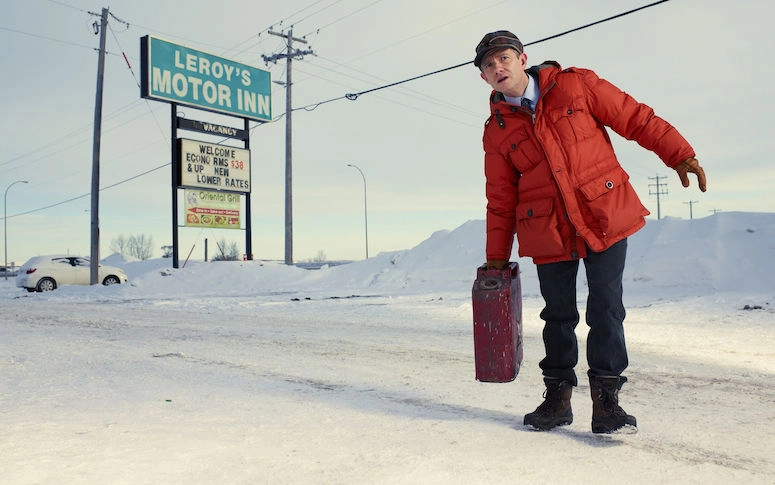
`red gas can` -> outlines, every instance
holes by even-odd
[[[518,263],[512,261],[504,270],[487,269],[485,265],[477,269],[477,277],[472,290],[474,348],[475,354],[476,380],[486,382],[510,382],[516,378],[523,358],[522,339],[522,312],[521,289]]]

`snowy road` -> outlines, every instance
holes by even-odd
[[[702,483],[772,483],[775,470],[772,412],[775,401],[775,364],[773,312],[741,310],[744,301],[733,296],[667,301],[630,308],[627,323],[631,362],[621,404],[639,419],[639,435],[600,437],[590,433],[591,405],[582,367],[574,401],[575,423],[566,429],[547,433],[530,432],[521,426],[522,415],[536,407],[541,398],[539,300],[525,298],[525,363],[514,384],[485,384],[474,381],[468,294],[382,296],[331,299],[324,296],[276,295],[178,299],[166,298],[73,297],[64,292],[53,296],[30,295],[4,300],[0,342],[2,373],[0,380],[0,474],[4,483],[537,483],[601,483]]]

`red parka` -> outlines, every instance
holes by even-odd
[[[527,71],[538,81],[540,96],[534,113],[525,108],[507,103],[501,93],[493,91],[490,101],[491,115],[486,122],[483,137],[487,202],[487,259],[509,261],[515,234],[517,235],[519,256],[532,257],[537,265],[586,257],[587,247],[598,252],[631,235],[644,226],[649,211],[643,206],[617,159],[605,127],[655,153],[669,167],[673,168],[681,162],[695,156],[693,149],[674,127],[654,114],[650,107],[640,103],[590,70],[572,67],[563,70],[556,62],[548,61]]]

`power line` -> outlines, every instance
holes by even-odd
[[[286,109],[286,112],[273,121],[276,121],[284,116],[288,116],[290,112],[303,109],[309,111],[311,111],[325,104],[344,99],[355,101],[362,95],[397,86],[416,80],[438,74],[471,64],[474,61],[467,61],[456,65],[440,69],[403,80],[387,84],[355,93],[350,93],[323,101],[297,108],[293,108],[289,105]],[[590,23],[556,34],[524,44],[526,46],[534,45],[539,43],[558,38],[565,35],[592,27],[606,22],[620,18],[657,5],[665,3],[671,0],[661,0],[639,7]],[[0,30],[4,30],[46,39],[65,44],[69,44],[96,50],[92,47],[69,42],[62,41],[47,37],[20,31],[0,26]],[[131,181],[170,164],[169,163],[128,178],[99,190],[104,190]],[[9,218],[36,212],[43,210],[76,200],[86,196],[82,195],[59,203],[9,216]],[[288,19],[299,13],[303,12],[319,3],[323,0],[319,0],[280,21],[278,25],[281,25]],[[129,63],[124,53],[120,54],[114,54],[106,51],[106,54],[118,56],[122,55],[129,66]],[[26,155],[21,155],[9,161],[0,164],[1,167]],[[80,10],[76,8],[54,0],[47,1]],[[277,23],[258,33],[259,36],[264,31],[269,32]],[[315,12],[318,13],[334,5],[332,4]],[[362,10],[376,4],[378,0],[361,9]],[[261,123],[253,127],[251,131],[258,127],[268,123]],[[312,14],[297,21],[300,22],[312,16]],[[658,175],[657,180],[657,191],[659,191],[659,177]],[[155,31],[147,27],[135,24],[148,30]],[[123,22],[128,26],[130,24],[117,18],[118,21]],[[338,20],[327,25],[329,26],[338,21]]]
[[[2,30],[28,36],[42,39],[61,44],[68,45],[91,50],[97,50],[93,46],[89,46],[81,44],[74,42],[66,41],[47,36],[23,31],[3,26],[0,26],[0,30]],[[107,55],[117,55],[113,53],[106,52]]]
[[[282,28],[287,21],[297,15],[310,9],[324,0],[318,0],[299,10],[272,24],[268,27],[262,30],[241,42],[235,46],[226,50],[224,54],[232,51],[238,47],[255,39],[256,38],[260,38],[263,33],[269,33],[269,31],[278,27]],[[340,2],[342,0],[336,0],[334,3],[315,12],[302,19],[295,21],[294,24],[301,22],[312,16]],[[262,42],[260,39],[257,43],[251,44],[234,53],[235,55],[243,52]],[[307,35],[312,35],[310,33],[301,37],[306,40]],[[313,33],[318,33],[321,29],[316,29]]]
[[[423,34],[419,34],[403,40],[398,43],[400,43],[420,35],[425,35],[428,33],[468,17],[474,13],[489,9],[506,2],[509,0],[505,0],[490,6],[484,9],[480,9],[457,18],[451,21],[424,31]],[[276,25],[282,25],[296,15],[304,12],[310,9],[316,5],[322,2],[322,0],[318,0],[286,17],[278,22],[276,22],[266,29],[256,34],[259,36],[264,32],[268,31]],[[383,0],[377,0],[340,18],[312,32],[317,32],[341,21],[365,10],[381,2]],[[49,2],[75,10],[93,15],[98,15],[94,13],[56,0],[48,0]],[[123,49],[122,48],[120,54],[109,52],[106,53],[115,56],[119,56],[123,57],[125,62],[131,71],[136,83],[138,83],[137,77],[132,70],[130,63]],[[295,22],[300,22],[307,19],[316,14],[331,7],[340,1],[336,1],[331,4],[316,11]],[[109,13],[110,16],[119,22],[123,23],[128,29],[130,24],[114,15],[113,13]],[[243,44],[253,38],[253,35],[252,37],[241,42],[227,51],[232,50],[238,46]],[[147,30],[158,32],[150,27],[134,24]],[[111,27],[111,29],[114,39],[121,49],[119,41]],[[57,42],[63,42],[56,39],[39,36],[40,37]],[[80,47],[96,50],[93,47],[74,44]],[[36,34],[25,33],[18,31],[14,32],[23,33],[27,35],[37,36]],[[286,114],[281,114],[275,121],[280,119]],[[310,111],[314,109],[314,108],[298,108],[301,109],[306,109]],[[11,162],[12,160],[0,164],[1,166]],[[158,120],[154,116],[157,126],[159,126]],[[390,44],[392,45],[382,48],[382,49],[393,46],[398,44]],[[239,52],[246,50],[252,46],[249,46]],[[427,96],[423,95],[423,99],[428,99]],[[25,156],[22,155],[16,159]],[[148,104],[147,99],[145,104]],[[181,37],[172,35],[174,37]],[[340,62],[339,65],[343,65]]]
[[[307,6],[300,9],[277,22],[273,24],[264,31],[268,31],[272,29],[276,26],[281,26],[288,20],[296,15],[306,11],[316,5],[322,2],[324,0],[318,0]]]
[[[298,23],[302,22],[319,13],[341,2],[343,0],[334,0],[333,3],[307,15],[307,16],[300,19],[294,22],[294,25]],[[303,38],[307,37],[306,36],[306,35],[302,37]],[[320,2],[315,2],[318,3]]]
[[[355,101],[362,95],[396,86],[413,81],[472,64],[474,60],[470,60],[456,65],[444,68],[385,85],[354,93],[348,93],[344,95],[320,102],[308,105],[299,109],[306,109],[310,108],[314,109],[324,104],[344,99]],[[550,36],[531,42],[525,43],[524,46],[528,46],[533,45],[557,38],[568,34],[582,30],[616,19],[626,16],[644,9],[652,7],[669,1],[671,0],[659,0],[659,1],[624,12],[593,22]]]
[[[505,3],[511,2],[513,0],[501,0],[500,2],[483,8],[479,8],[442,24],[430,28],[424,29],[420,32],[412,36],[406,37],[395,42],[364,54],[347,62],[351,62],[366,57],[372,56],[377,53],[383,51],[417,38],[427,35],[436,30],[443,28],[460,21],[466,19],[475,14],[481,13],[485,11],[496,7]]]
[[[671,0],[660,0],[649,4],[635,8],[625,12],[603,19],[572,29],[547,37],[534,41],[524,45],[526,46],[539,43],[557,38],[578,31],[619,18],[623,17],[642,10],[670,1]]]
[[[27,152],[23,153],[3,162],[0,162],[0,168],[7,165],[65,141],[71,141],[74,136],[80,134],[92,124],[87,124],[63,136]],[[53,42],[82,48],[97,51],[95,47],[62,40],[46,36],[23,31],[6,27],[0,26],[0,30],[4,30],[15,33],[43,39]],[[114,30],[109,23],[109,28],[117,45],[122,50],[120,54],[107,51],[104,54],[123,58],[136,84],[140,84],[137,76],[134,72],[127,56]],[[83,9],[55,0],[47,0],[51,3],[84,13],[90,16],[99,16],[100,14]],[[38,157],[36,161],[39,161],[81,144],[84,140],[79,140],[74,143],[70,143],[66,147],[56,150],[56,153],[45,154]],[[104,118],[110,119],[121,113],[131,110],[138,103],[134,101]],[[144,103],[148,108],[159,130],[163,133],[163,130],[147,98]],[[109,12],[110,17],[125,25],[127,31],[131,25],[126,21]],[[42,210],[52,206],[48,206],[37,210]],[[68,199],[66,202],[80,198]],[[132,180],[132,177],[123,181]],[[320,3],[321,0],[314,3]],[[304,8],[298,12],[304,11]],[[149,30],[154,30],[146,27]],[[167,138],[164,139],[168,142]]]
[[[342,21],[367,9],[373,6],[378,3],[382,2],[384,0],[376,0],[371,3],[358,9],[351,12],[337,19],[302,36],[303,39],[313,34],[318,34],[322,30],[326,29],[331,26]]]
[[[432,102],[434,107],[446,108],[450,110],[470,117],[476,121],[472,123],[456,118],[437,113],[424,109],[419,108],[416,103],[403,103],[387,97],[377,96],[382,100],[402,107],[406,109],[423,113],[454,123],[475,127],[479,127],[481,124],[480,119],[481,113],[471,111],[450,102],[448,100],[439,98],[404,87],[404,96],[423,102]],[[342,86],[346,86],[344,84],[334,80],[328,79],[316,74],[309,74],[319,79]],[[305,111],[314,111],[314,107]],[[304,71],[298,68],[298,72],[304,72]]]
[[[78,7],[73,6],[63,2],[55,0],[46,0],[49,2],[54,4],[82,12],[87,13],[89,13],[87,11]]]
[[[8,219],[30,214],[55,207],[81,199],[90,196],[92,193],[86,193],[66,200],[35,209],[7,216]],[[168,162],[161,165],[130,177],[107,186],[100,188],[100,193],[106,190],[128,182],[146,175],[153,172],[169,166],[171,162]]]
[[[386,46],[381,47],[349,60],[345,63],[335,61],[323,58],[317,54],[315,57],[325,59],[339,67],[344,67],[353,71],[370,76],[380,82],[387,82],[386,80],[346,65],[362,58],[372,56],[379,52],[396,46],[413,39],[424,36],[439,29],[446,27],[469,18],[475,14],[479,14],[487,10],[494,8],[512,0],[501,0],[500,2],[481,8],[466,13],[453,19],[437,25],[433,27],[424,29],[419,33],[402,39]],[[376,1],[323,27],[317,29],[318,32],[339,21],[374,5],[383,0],[376,0]],[[431,99],[435,102],[450,105],[448,102],[431,97],[424,93],[422,95],[424,99]],[[315,74],[310,74],[311,77],[319,77]],[[329,71],[332,69],[325,69]]]
[[[134,71],[116,35],[111,27],[111,32],[117,45],[118,45],[121,50],[123,58],[136,84],[138,88],[142,87],[140,81]],[[144,99],[144,100],[149,112],[154,120],[155,123],[161,134],[163,139],[168,140],[164,135],[164,133],[159,121],[151,107],[148,99]],[[130,24],[126,23],[128,29]],[[115,18],[116,18],[113,14],[109,14]]]

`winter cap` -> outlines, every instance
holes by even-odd
[[[514,49],[519,54],[523,54],[523,45],[516,35],[506,30],[501,30],[486,34],[476,47],[476,56],[474,62],[475,67],[480,67],[483,59],[489,54],[497,50],[502,50],[508,48]]]

